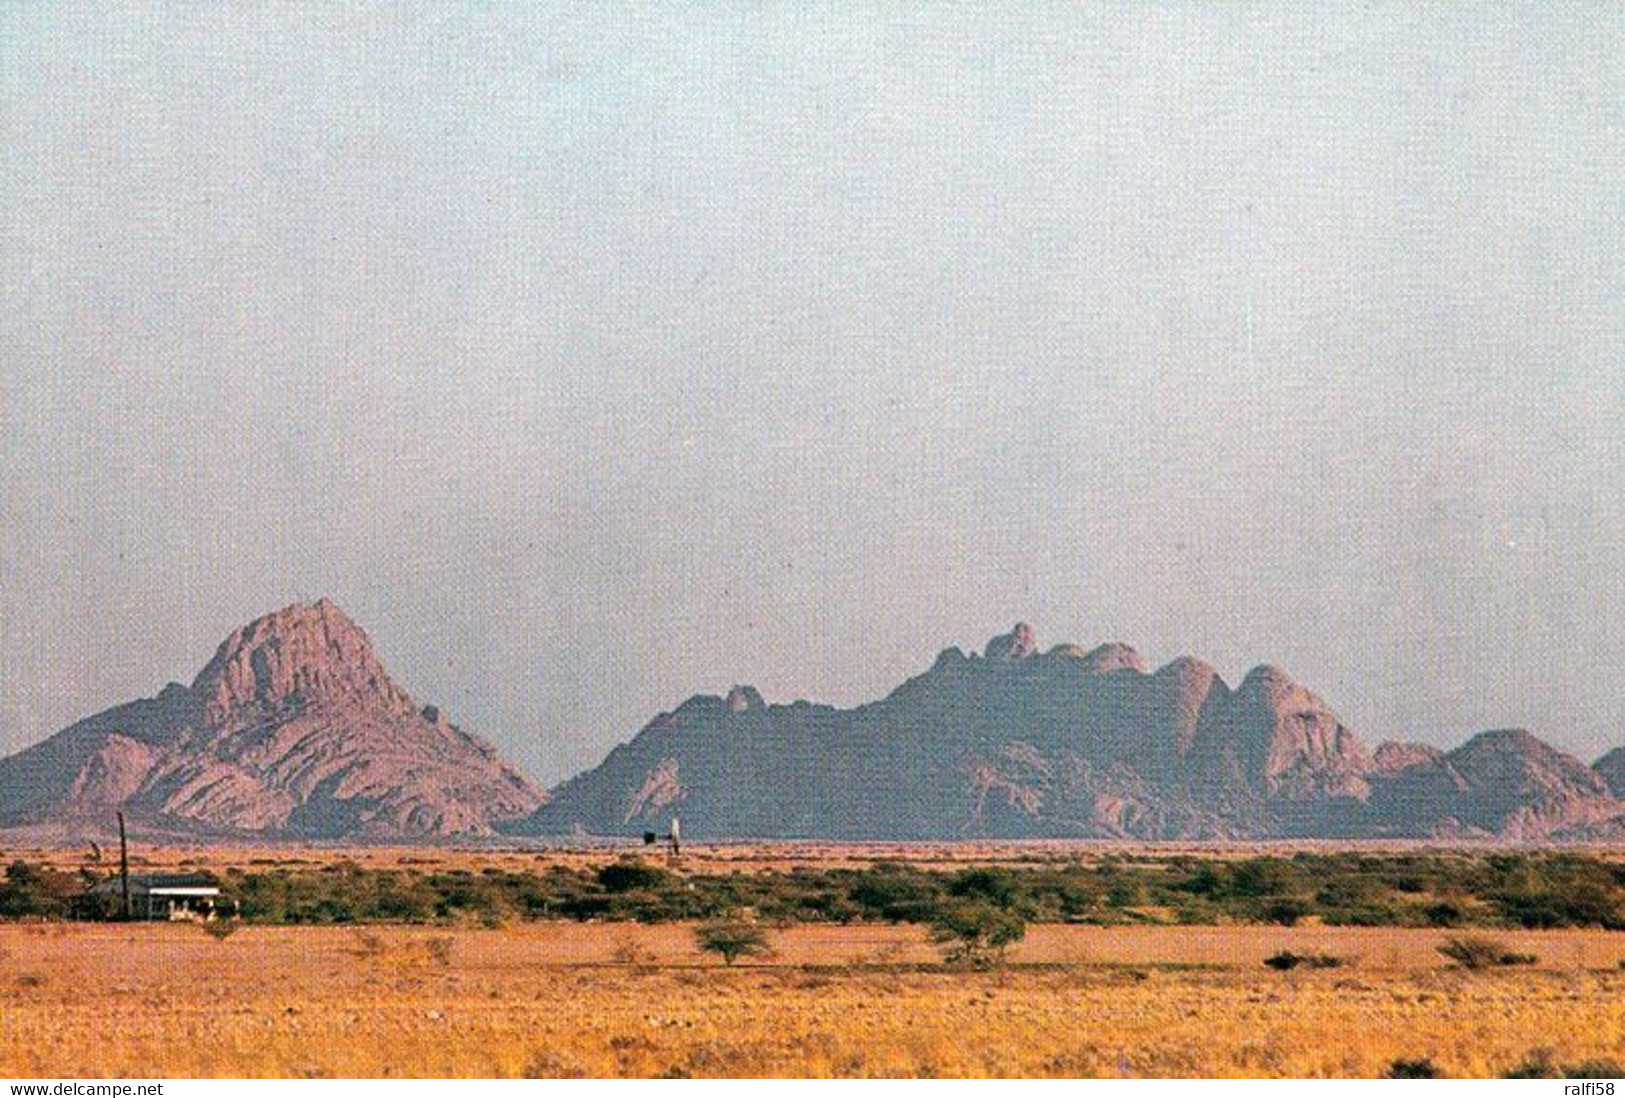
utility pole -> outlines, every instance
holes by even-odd
[[[653,831],[643,831],[643,843],[647,846],[653,845],[659,840],[664,840],[667,845],[667,862],[674,867],[680,865],[681,855],[681,831],[679,819],[674,816],[671,820],[669,832],[663,835]]]
[[[124,814],[120,811],[117,815],[119,829],[120,849],[121,902],[123,921],[129,921],[131,917],[131,906],[128,852]]]

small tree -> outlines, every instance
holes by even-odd
[[[1467,969],[1478,969],[1500,966],[1531,965],[1536,963],[1538,959],[1535,955],[1510,951],[1503,943],[1495,939],[1479,937],[1452,937],[1437,948],[1439,953]]]
[[[981,902],[952,904],[943,908],[931,922],[931,939],[942,947],[944,960],[951,964],[964,964],[985,969],[1002,962],[1008,946],[1024,938],[1026,927],[1024,920],[1012,911]]]
[[[205,933],[215,940],[225,940],[234,934],[239,928],[236,920],[232,919],[216,918],[203,923],[202,926]]]
[[[730,967],[739,957],[765,954],[769,951],[766,932],[759,926],[753,923],[730,920],[704,924],[696,928],[695,933],[697,945],[704,951],[719,954]]]

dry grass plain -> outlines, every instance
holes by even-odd
[[[862,868],[886,860],[935,869],[953,869],[976,865],[1032,866],[1097,862],[1112,855],[1148,859],[1183,855],[1218,859],[1354,851],[1373,854],[1452,853],[1474,856],[1509,848],[1467,844],[1454,848],[1416,841],[1210,843],[1086,842],[1065,840],[901,842],[838,842],[791,841],[684,844],[683,868],[692,873],[752,873],[793,869]],[[132,842],[131,863],[134,871],[286,867],[330,864],[340,860],[371,869],[408,868],[426,871],[498,869],[519,872],[553,867],[597,867],[631,854],[659,859],[661,852],[633,843],[396,847],[335,845],[160,845]],[[88,842],[29,844],[0,831],[0,857],[70,871],[88,866],[100,872],[111,872],[117,853],[105,836],[102,862],[87,862]],[[1562,849],[1611,862],[1625,861],[1625,847],[1571,844]]]
[[[944,970],[919,927],[797,927],[774,935],[775,956],[727,969],[694,951],[689,927],[533,922],[499,929],[246,927],[220,941],[189,925],[57,924],[0,925],[0,1077],[227,1076],[1375,1076],[1397,1058],[1429,1057],[1450,1076],[1499,1076],[1542,1047],[1564,1061],[1625,1058],[1625,935],[1588,930],[1500,934],[1507,943],[1542,958],[1536,968],[1472,972],[1451,969],[1435,951],[1442,931],[1311,927],[1131,927],[1035,926],[1002,971]],[[1260,962],[1279,949],[1338,954],[1348,963],[1333,970],[1274,972]]]

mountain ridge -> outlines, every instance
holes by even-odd
[[[952,647],[879,699],[847,709],[807,702],[770,704],[750,685],[693,697],[655,719],[593,766],[545,793],[508,764],[490,743],[462,729],[391,681],[365,633],[331,601],[323,599],[265,614],[227,636],[191,682],[93,715],[0,762],[0,831],[104,832],[115,811],[126,811],[148,834],[281,840],[426,841],[478,836],[631,835],[664,828],[679,813],[691,838],[1254,840],[1389,839],[1528,842],[1615,841],[1625,837],[1625,747],[1607,753],[1591,767],[1521,729],[1488,730],[1451,749],[1388,740],[1371,750],[1322,698],[1278,666],[1260,663],[1232,688],[1210,663],[1184,655],[1155,669],[1127,643],[1041,645],[1025,623],[990,639],[980,655]]]
[[[1625,833],[1625,804],[1602,775],[1522,730],[1483,733],[1451,751],[1392,742],[1371,751],[1322,698],[1273,664],[1254,666],[1233,689],[1207,662],[1185,655],[1155,670],[1128,644],[1041,646],[1025,623],[989,640],[981,655],[945,648],[929,668],[876,701],[845,710],[804,702],[770,706],[750,687],[691,698],[612,750],[601,764],[561,784],[527,821],[504,829],[523,834],[619,834],[660,825],[680,812],[688,835],[850,839],[1075,838],[1144,840],[1413,839],[1559,841]],[[729,701],[748,692],[756,701],[743,709]]]

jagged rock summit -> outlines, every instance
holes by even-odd
[[[1386,743],[1374,755],[1323,699],[1275,665],[1253,668],[1234,689],[1203,661],[1184,656],[1154,671],[1128,644],[1040,646],[1034,629],[1022,623],[987,642],[980,656],[951,646],[924,672],[879,701],[848,710],[810,704],[770,705],[749,687],[693,698],[655,720],[595,768],[563,784],[517,831],[621,835],[659,826],[678,813],[689,836],[909,839],[1068,837],[1156,840],[1401,837],[1536,840],[1584,837],[1625,821],[1625,805],[1606,783],[1624,777],[1625,759],[1611,755],[1592,769],[1525,733],[1486,733],[1455,751]]]
[[[420,707],[389,678],[365,633],[331,601],[287,607],[242,627],[228,637],[189,687],[172,683],[154,698],[130,703],[86,719],[28,750],[0,761],[0,827],[58,825],[95,831],[104,829],[114,810],[123,810],[153,831],[206,834],[256,833],[287,837],[386,840],[490,833],[496,824],[532,813],[545,800],[542,793],[503,761],[488,743],[450,723],[432,706]]]

